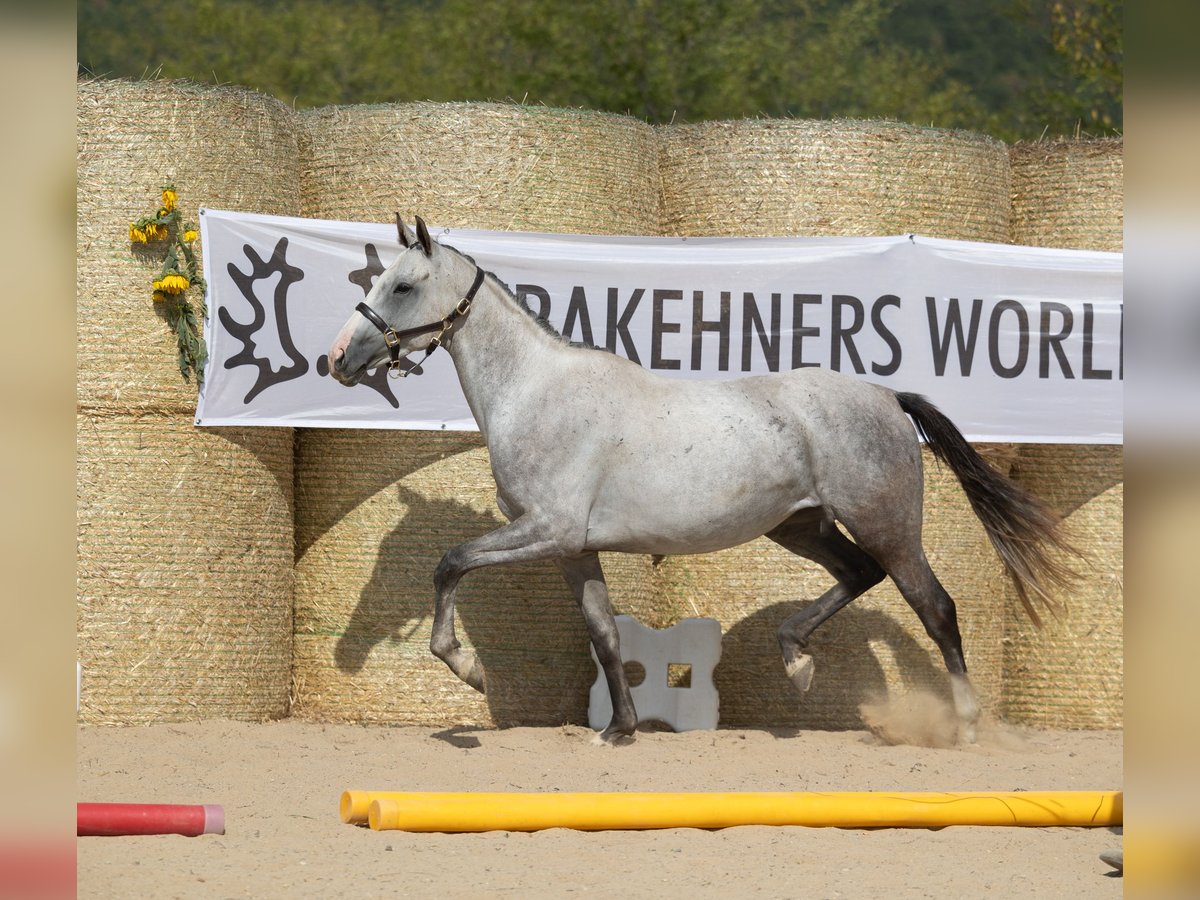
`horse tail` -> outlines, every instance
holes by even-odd
[[[1067,589],[1077,581],[1078,575],[1066,560],[1083,558],[1062,534],[1060,518],[1049,507],[991,466],[967,441],[952,421],[924,397],[918,394],[897,392],[896,396],[902,410],[912,418],[918,433],[938,460],[949,467],[958,479],[1014,585],[1019,598],[1032,621],[1040,627],[1042,623],[1030,597],[1031,592],[1054,615],[1061,607],[1052,594],[1052,588]]]

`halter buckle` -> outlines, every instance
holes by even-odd
[[[454,309],[455,316],[462,316],[469,312],[472,302],[472,298],[468,297],[463,297],[458,303]]]

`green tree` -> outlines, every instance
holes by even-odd
[[[1007,16],[1022,35],[1026,35],[1033,49],[1026,52],[1032,63],[1024,65],[1015,96],[998,106],[996,117],[1001,135],[1010,139],[1086,133],[1096,135],[1119,133],[1123,126],[1123,10],[1121,0],[1013,0]]]
[[[1074,116],[1084,130],[1102,131],[1114,129],[1120,124],[1123,93],[1123,51],[1122,4],[1113,0],[1054,0],[1049,9],[1051,43],[1066,71],[1058,87],[1048,93],[1059,115]]]
[[[422,34],[413,60],[432,99],[508,97],[565,106],[580,105],[631,113],[655,121],[713,119],[748,115],[797,116],[888,116],[957,125],[980,114],[965,85],[945,78],[944,68],[927,54],[888,42],[885,27],[895,4],[886,0],[605,0],[580,5],[558,0],[447,0],[413,26]],[[478,27],[480,22],[504,22],[504,28]]]
[[[406,0],[295,0],[199,0],[169,7],[158,0],[81,0],[78,11],[80,68],[85,73],[131,77],[159,76],[246,85],[299,106],[415,100],[509,100],[629,113],[657,123],[751,116],[879,117],[990,132],[1006,139],[1085,129],[1102,132],[1121,128],[1121,6],[1118,0],[713,0]]]

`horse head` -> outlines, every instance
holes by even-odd
[[[413,350],[424,349],[431,353],[459,316],[466,313],[478,282],[463,300],[460,269],[470,264],[465,258],[442,247],[433,241],[423,220],[416,216],[416,231],[407,227],[397,212],[396,224],[402,251],[397,258],[376,280],[370,292],[339,332],[329,352],[331,374],[344,385],[354,385],[371,369],[387,364],[392,374],[402,376],[415,367],[405,359]]]

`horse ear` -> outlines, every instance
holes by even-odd
[[[416,234],[422,248],[427,256],[431,256],[433,251],[433,242],[428,231],[426,224],[420,216],[416,216]]]
[[[411,246],[413,239],[403,222],[400,213],[396,211],[395,218],[398,234],[398,240],[402,247],[407,248]]]

